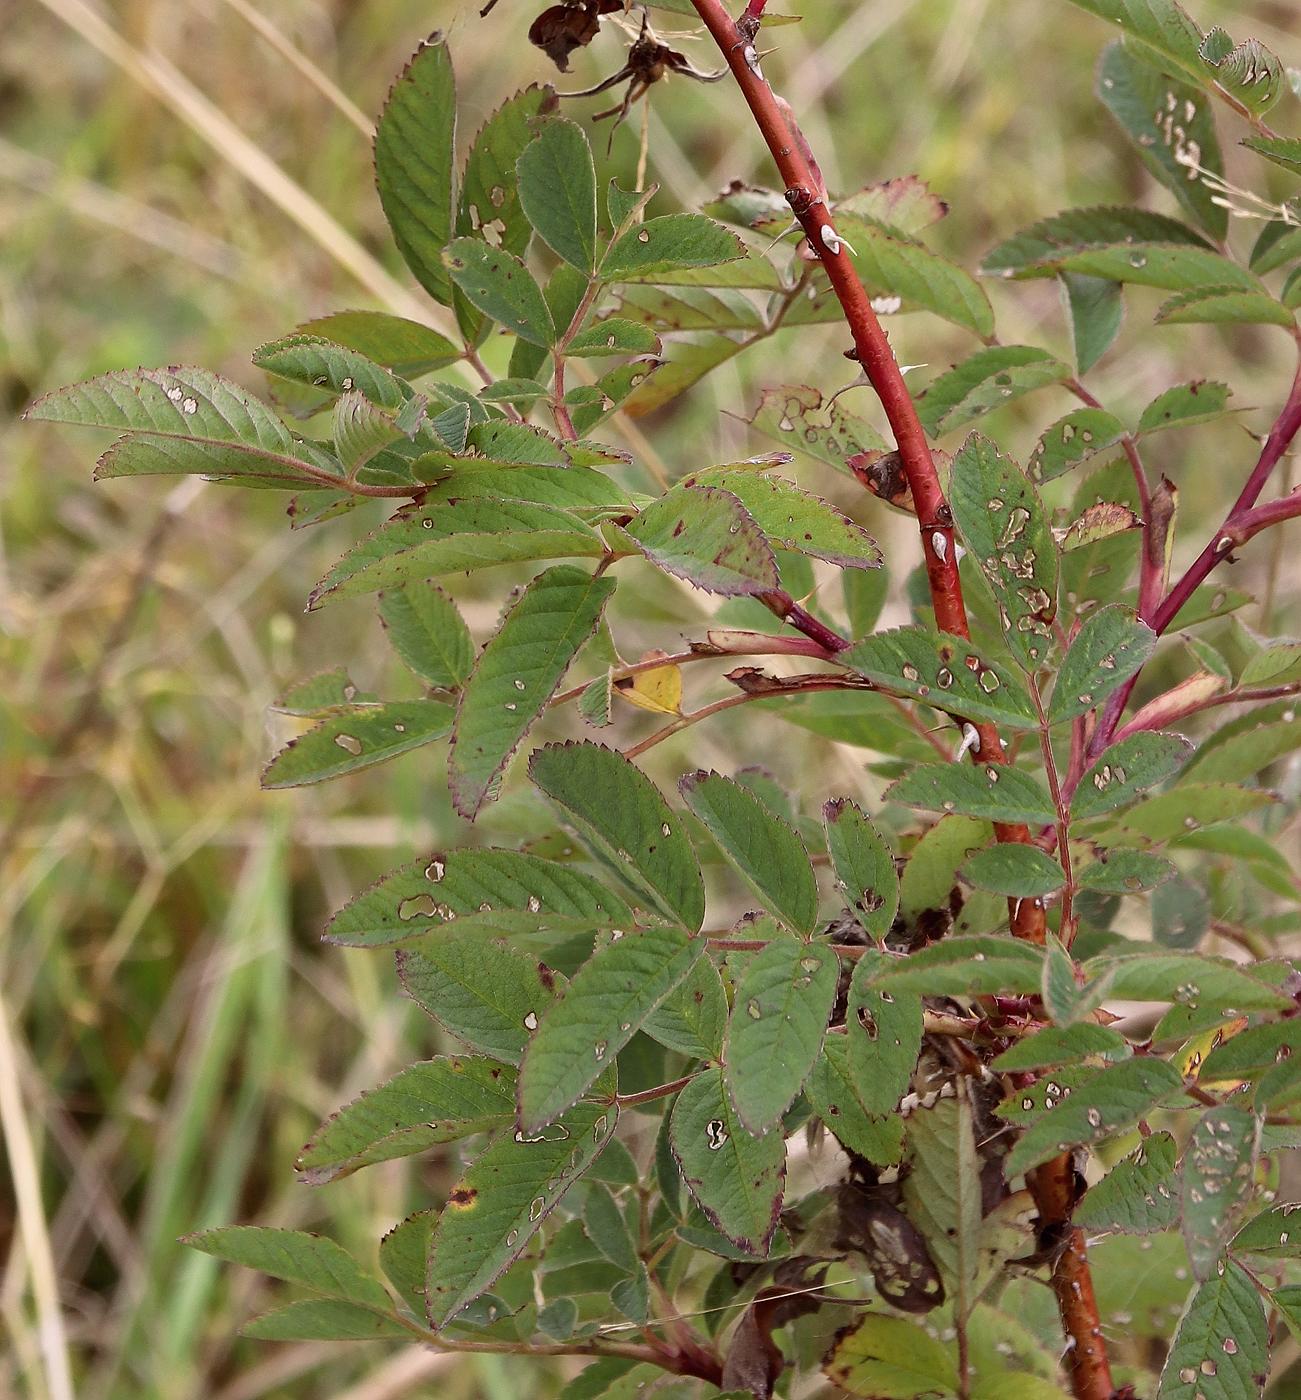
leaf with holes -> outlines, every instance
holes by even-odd
[[[626,355],[658,355],[662,348],[660,338],[648,327],[638,322],[616,317],[608,317],[590,325],[575,335],[565,348],[565,353],[572,357],[596,357]]]
[[[1259,1150],[1261,1122],[1255,1115],[1233,1105],[1210,1108],[1199,1118],[1185,1149],[1182,1166],[1182,1215],[1183,1233],[1195,1277],[1203,1283],[1213,1274],[1239,1217],[1253,1191],[1256,1160]]]
[[[741,1123],[752,1134],[768,1133],[795,1099],[819,1055],[837,990],[838,958],[827,945],[806,943],[784,934],[774,938],[745,963],[737,985],[724,1053],[726,1084]]]
[[[1045,350],[1028,346],[998,346],[979,351],[932,382],[918,403],[919,417],[931,438],[954,430],[1036,389],[1059,382],[1069,377],[1070,367]]]
[[[893,962],[877,949],[866,950],[855,965],[846,1002],[845,1025],[846,1062],[860,1102],[870,1115],[893,1115],[910,1084],[922,1043],[923,1019],[921,1000],[917,995],[894,988],[888,989],[874,985],[874,979]]]
[[[1058,579],[1057,553],[1048,517],[1037,490],[1013,460],[1000,454],[993,443],[978,433],[971,433],[954,458],[950,481],[950,504],[958,526],[994,595],[1006,640],[1030,671],[1041,665],[1050,645],[1052,620],[1056,616]]]
[[[1037,718],[1023,682],[1010,671],[982,658],[971,645],[949,634],[921,626],[909,626],[875,634],[857,643],[841,654],[840,660],[883,688],[926,702],[941,710],[973,720],[988,720],[1017,729],[1037,728]]]
[[[574,974],[563,996],[546,1010],[521,1062],[519,1085],[519,1124],[524,1133],[536,1133],[565,1112],[616,1057],[654,1008],[687,976],[706,943],[675,927],[654,927],[631,931],[603,943]]]
[[[519,338],[533,345],[549,346],[555,341],[555,330],[547,303],[540,288],[527,267],[519,258],[472,237],[453,240],[442,256],[450,278],[476,308]]]
[[[847,1150],[859,1154],[878,1166],[892,1166],[900,1160],[903,1142],[903,1119],[891,1109],[885,1113],[870,1113],[859,1093],[857,1086],[863,1082],[852,1067],[847,1037],[831,1035],[827,1037],[820,1055],[804,1087],[804,1092],[817,1115]]]
[[[616,1105],[580,1105],[539,1135],[506,1134],[496,1139],[449,1191],[447,1202],[429,1239],[425,1305],[431,1326],[439,1330],[484,1292],[524,1252],[546,1218],[573,1184],[592,1166],[614,1134],[618,1113]]]
[[[1063,259],[1062,266],[1068,271],[1125,283],[1177,292],[1192,291],[1205,286],[1232,287],[1252,291],[1260,289],[1258,279],[1251,273],[1226,257],[1193,246],[1143,243],[1072,253]]]
[[[1085,407],[1069,413],[1045,430],[1029,458],[1030,475],[1037,481],[1052,480],[1116,447],[1125,433],[1124,425],[1115,416],[1100,408]]]
[[[1178,870],[1168,859],[1150,853],[1121,848],[1099,852],[1099,859],[1075,871],[1077,887],[1101,894],[1139,894],[1156,888],[1176,875]]]
[[[1301,1257],[1301,1233],[1296,1216],[1301,1207],[1298,1203],[1290,1202],[1273,1206],[1250,1219],[1234,1236],[1229,1247],[1231,1252],[1237,1254],[1251,1254],[1267,1259],[1287,1259]]]
[[[684,579],[703,590],[728,596],[753,595],[779,588],[780,580],[772,547],[754,519],[733,493],[708,487],[676,487],[640,512],[626,529],[651,561],[668,573]]]
[[[1184,953],[1100,956],[1085,964],[1086,973],[1090,978],[1106,974],[1111,978],[1110,996],[1123,1000],[1173,1001],[1184,1006],[1207,1008],[1233,1007],[1239,1010],[1282,1009],[1291,1005],[1291,1000],[1272,987],[1226,960]]]
[[[300,1154],[296,1166],[299,1181],[312,1185],[324,1184],[369,1165],[421,1153],[430,1147],[477,1133],[502,1129],[515,1122],[515,1073],[503,1064],[485,1058],[448,1056],[414,1064],[341,1108],[321,1125]]]
[[[707,1069],[695,1076],[680,1092],[672,1110],[669,1129],[671,1149],[692,1196],[713,1225],[733,1243],[750,1253],[766,1255],[776,1230],[783,1199],[785,1171],[785,1146],[780,1130],[755,1135],[742,1126],[724,1085],[722,1069]]]
[[[1274,793],[1224,782],[1189,782],[1169,792],[1146,798],[1124,814],[1120,824],[1127,838],[1154,844],[1169,841],[1212,824],[1232,820],[1276,803],[1278,799]]]
[[[441,256],[452,234],[455,175],[454,155],[456,106],[455,82],[450,57],[442,35],[436,34],[422,44],[392,88],[375,132],[375,171],[380,200],[399,250],[418,282],[438,301],[450,305],[452,289]]]
[[[1025,772],[1003,765],[971,765],[963,763],[916,764],[884,793],[885,799],[926,810],[952,812],[997,822],[1039,824],[1051,824],[1057,817],[1050,795],[1038,781]]]
[[[855,917],[872,937],[881,941],[890,930],[899,907],[899,881],[890,849],[862,810],[849,797],[828,801],[822,808],[829,852],[838,882]]]
[[[811,934],[817,922],[818,895],[814,874],[805,846],[791,825],[772,812],[752,790],[719,774],[700,770],[681,779],[678,786],[689,808],[707,828],[726,858],[763,902],[765,907],[799,934]]]
[[[364,352],[317,334],[308,334],[301,331],[263,345],[252,354],[253,363],[272,375],[315,388],[326,396],[357,392],[379,407],[396,412],[404,407],[412,393],[409,384]]]
[[[524,150],[517,163],[518,195],[528,220],[545,243],[567,263],[587,274],[595,269],[597,245],[596,177],[590,146],[582,128],[566,120],[555,118],[545,121],[536,139]]]
[[[451,729],[453,712],[450,706],[436,701],[407,701],[353,707],[336,712],[279,751],[262,772],[261,783],[265,789],[278,789],[324,781],[370,767],[444,737]]]
[[[1194,1292],[1182,1316],[1161,1375],[1156,1400],[1194,1400],[1206,1393],[1220,1400],[1257,1400],[1261,1393],[1260,1377],[1265,1377],[1269,1369],[1269,1338],[1264,1305],[1250,1276],[1237,1264],[1226,1260],[1223,1272],[1214,1274]]]
[[[879,432],[865,421],[847,414],[838,402],[825,402],[820,390],[804,385],[790,385],[764,391],[750,423],[756,431],[789,448],[842,471],[848,471],[847,459],[860,453],[885,451],[887,446]]]
[[[657,217],[631,228],[611,245],[601,262],[599,273],[601,280],[609,282],[652,278],[655,274],[710,267],[744,258],[746,254],[745,244],[721,224],[701,215],[682,213]]]
[[[508,760],[558,687],[575,656],[595,630],[616,582],[563,564],[549,569],[535,578],[507,614],[500,628],[484,649],[463,689],[453,731],[449,762],[449,782],[454,805],[460,814],[473,820],[490,796]]]
[[[1169,733],[1139,732],[1111,745],[1082,777],[1071,800],[1071,815],[1076,821],[1097,816],[1124,805],[1137,796],[1175,776],[1190,759],[1194,751],[1192,743],[1181,735]]]
[[[1013,898],[1042,898],[1060,889],[1066,880],[1061,865],[1045,852],[1032,845],[1015,843],[1000,843],[977,853],[968,860],[959,873],[976,888]]]
[[[531,86],[508,99],[488,118],[471,143],[461,180],[456,230],[461,235],[477,234],[491,239],[508,252],[523,255],[533,230],[521,206],[521,191],[516,169],[520,157],[535,135],[535,122],[553,101],[549,88]]]
[[[1058,672],[1048,710],[1048,722],[1054,724],[1070,719],[1095,707],[1143,666],[1155,648],[1157,635],[1129,610],[1117,605],[1110,605],[1095,612],[1087,619],[1069,648]]]
[[[651,780],[619,753],[589,742],[569,743],[536,749],[529,762],[531,780],[552,800],[596,855],[658,913],[680,922],[692,933],[702,926],[705,904],[703,876],[682,821],[669,807]]]
[[[1075,1212],[1075,1222],[1090,1232],[1117,1231],[1139,1235],[1163,1232],[1174,1227],[1178,1220],[1180,1208],[1176,1143],[1168,1132],[1156,1132],[1147,1137],[1135,1151],[1111,1168],[1104,1178],[1086,1192]]]
[[[1228,401],[1231,391],[1228,385],[1217,381],[1195,380],[1177,385],[1165,391],[1145,407],[1140,417],[1137,431],[1141,436],[1171,428],[1192,426],[1215,419],[1228,412]]]
[[[896,998],[903,992],[934,996],[953,995],[966,997],[987,994],[1031,994],[1039,991],[1045,950],[1009,936],[972,935],[946,938],[903,957],[893,956],[875,965],[869,979],[872,985],[883,988]]]
[[[400,658],[422,682],[436,688],[456,688],[462,685],[470,674],[474,660],[474,644],[469,631],[460,613],[448,595],[428,580],[381,593],[379,600],[379,614],[389,641]]]
[[[853,1326],[839,1334],[823,1362],[823,1372],[832,1383],[851,1396],[871,1400],[913,1400],[917,1397],[956,1395],[960,1387],[957,1364],[953,1351],[918,1323],[897,1316],[868,1312]]]
[[[380,1282],[362,1271],[354,1259],[330,1239],[293,1230],[242,1226],[236,1226],[198,1232],[185,1237],[181,1243],[223,1260],[257,1270],[270,1276],[306,1286],[314,1291],[367,1307],[390,1311],[393,1304]]]
[[[1002,1073],[1043,1068],[1078,1063],[1094,1057],[1116,1060],[1126,1058],[1130,1053],[1128,1042],[1117,1030],[1089,1021],[1062,1026],[1049,1026],[1017,1040],[994,1061],[994,1067]]]

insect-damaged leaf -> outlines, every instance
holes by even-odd
[[[994,1061],[994,1067],[1004,1073],[1075,1063],[1097,1056],[1115,1060],[1127,1058],[1130,1052],[1128,1043],[1118,1031],[1091,1021],[1084,1021],[1077,1024],[1049,1026],[1017,1040]]]
[[[435,688],[456,688],[463,684],[470,673],[474,660],[474,647],[471,635],[460,613],[448,595],[430,581],[420,581],[380,594],[379,614],[391,645],[408,668],[423,682]]]
[[[1050,645],[1052,620],[1056,614],[1058,578],[1057,554],[1047,514],[1035,488],[1014,461],[1000,454],[994,444],[976,432],[971,434],[954,458],[951,475],[950,502],[957,524],[993,593],[1007,642],[1030,671],[1042,664]]]
[[[758,795],[745,786],[720,774],[699,770],[680,779],[679,788],[689,808],[708,829],[726,858],[774,915],[799,933],[810,934],[816,924],[818,897],[814,873],[802,840],[789,824],[770,810]]]
[[[847,414],[838,402],[824,402],[820,390],[804,385],[793,385],[764,391],[751,422],[753,428],[792,451],[803,453],[842,471],[848,471],[847,459],[860,453],[885,451],[886,443],[877,430],[863,420]]]
[[[1177,875],[1177,868],[1166,858],[1145,852],[1121,848],[1099,852],[1099,859],[1076,871],[1076,880],[1078,888],[1102,894],[1138,894],[1155,888]]]
[[[370,767],[443,737],[450,730],[453,712],[450,706],[436,701],[411,701],[355,706],[333,713],[277,753],[264,770],[261,779],[263,788],[276,789],[323,781]]]
[[[885,792],[885,799],[928,810],[954,812],[997,822],[1046,824],[1055,821],[1055,809],[1048,791],[1029,774],[1005,765],[973,765],[962,763],[917,764]]]
[[[1086,407],[1072,411],[1044,431],[1029,459],[1030,474],[1037,481],[1051,480],[1115,447],[1125,434],[1124,425],[1115,416],[1100,408]]]
[[[1233,1238],[1230,1249],[1235,1254],[1247,1253],[1270,1259],[1283,1259],[1301,1257],[1301,1233],[1298,1229],[1297,1213],[1301,1208],[1296,1202],[1287,1202],[1275,1206],[1256,1215],[1241,1228]]]
[[[546,1010],[521,1062],[519,1086],[519,1123],[525,1133],[538,1132],[565,1111],[618,1055],[657,1004],[684,979],[705,947],[705,939],[690,937],[680,929],[666,926],[634,930],[602,943],[573,975],[562,997]]]
[[[868,818],[850,798],[838,798],[827,802],[822,809],[829,851],[838,882],[855,917],[869,934],[880,940],[889,932],[899,905],[899,882],[890,850]]]
[[[620,754],[591,742],[570,743],[539,748],[530,759],[530,775],[535,784],[558,806],[593,851],[659,913],[681,922],[690,932],[700,929],[704,914],[705,900],[703,879],[694,851],[680,819],[674,814],[650,779]]]
[[[451,286],[441,256],[452,234],[456,97],[451,60],[442,34],[435,34],[419,48],[392,89],[375,131],[375,169],[380,199],[399,251],[420,284],[439,302],[450,304]]]
[[[317,334],[299,332],[262,345],[252,354],[253,363],[270,374],[317,389],[326,396],[356,391],[378,407],[395,411],[401,409],[411,396],[411,387],[364,351]]]
[[[973,720],[987,720],[1026,730],[1038,726],[1033,707],[1022,681],[1006,669],[983,659],[968,642],[923,626],[911,626],[873,634],[842,653],[839,659],[880,686],[926,702],[941,710]]]
[[[879,1400],[956,1394],[960,1385],[954,1352],[917,1323],[899,1317],[869,1312],[852,1328],[839,1336],[823,1363],[823,1371],[831,1382],[852,1396]]]
[[[652,277],[658,273],[670,273],[685,269],[710,267],[743,258],[746,252],[744,243],[722,225],[701,215],[682,213],[653,218],[627,231],[607,251],[599,269],[600,279],[611,282]]]
[[[1168,1132],[1156,1132],[1147,1137],[1135,1151],[1115,1165],[1104,1178],[1086,1192],[1075,1212],[1075,1222],[1090,1231],[1117,1231],[1136,1234],[1151,1234],[1171,1229],[1178,1220],[1180,1204],[1176,1163],[1177,1145]]]
[[[550,311],[541,289],[521,259],[471,236],[455,239],[447,248],[442,257],[452,281],[475,307],[524,341],[539,346],[551,346],[556,335]]]
[[[236,1226],[204,1231],[185,1237],[184,1244],[220,1259],[254,1269],[280,1279],[303,1285],[315,1291],[367,1307],[390,1310],[392,1305],[387,1292],[376,1279],[362,1271],[354,1259],[330,1239],[294,1230]]]
[[[618,1114],[617,1105],[581,1105],[537,1135],[507,1133],[495,1140],[453,1186],[429,1241],[426,1293],[427,1315],[432,1326],[439,1329],[482,1293],[521,1255],[559,1200],[593,1163],[614,1134]]]
[[[1138,424],[1138,434],[1145,435],[1171,428],[1192,426],[1215,419],[1228,411],[1228,402],[1231,392],[1227,384],[1216,381],[1194,380],[1166,389],[1144,408]]]
[[[919,416],[928,434],[934,438],[958,428],[1036,389],[1069,378],[1070,370],[1066,364],[1041,348],[1025,346],[997,346],[977,352],[932,382],[918,403]]]
[[[867,949],[854,967],[846,1004],[844,1041],[847,1046],[847,1067],[863,1107],[871,1115],[893,1114],[912,1079],[922,1041],[923,1017],[920,997],[910,992],[873,985],[873,977],[892,964],[885,954]]]
[[[1061,664],[1048,708],[1048,721],[1054,724],[1073,718],[1100,704],[1110,693],[1141,669],[1156,646],[1156,634],[1129,610],[1118,605],[1109,605],[1092,614],[1079,631]]]
[[[626,529],[652,562],[669,574],[682,578],[705,591],[729,596],[752,595],[779,588],[780,579],[773,549],[755,520],[733,493],[712,487],[688,486],[675,488],[640,512]]]
[[[1261,1122],[1255,1115],[1233,1105],[1209,1108],[1198,1121],[1186,1146],[1182,1166],[1182,1212],[1184,1237],[1195,1277],[1200,1281],[1208,1279],[1215,1270],[1223,1248],[1253,1190],[1256,1161],[1259,1150]]]
[[[836,994],[838,969],[837,955],[825,944],[809,944],[784,934],[772,939],[745,964],[738,982],[724,1051],[726,1084],[741,1123],[750,1133],[768,1133],[795,1099],[819,1054]]]
[[[858,1090],[863,1081],[852,1066],[846,1037],[831,1035],[825,1041],[820,1055],[804,1087],[804,1092],[814,1110],[843,1146],[880,1166],[892,1165],[900,1160],[903,1140],[903,1119],[895,1112],[876,1113],[870,1112]]]
[[[1089,960],[1084,969],[1091,978],[1105,973],[1111,978],[1110,995],[1118,999],[1168,1001],[1191,1007],[1231,1007],[1243,1010],[1285,1009],[1292,1002],[1272,986],[1229,961],[1187,953],[1129,954],[1114,957],[1104,956]]]
[[[961,869],[962,876],[975,887],[997,894],[1019,898],[1041,898],[1062,887],[1065,881],[1064,873],[1059,863],[1036,846],[1017,843],[1000,843],[974,854]]]
[[[300,1154],[296,1167],[301,1182],[320,1185],[372,1164],[419,1153],[436,1144],[456,1140],[475,1133],[505,1128],[515,1121],[515,1074],[509,1067],[489,1059],[468,1056],[438,1058],[409,1066],[337,1111],[321,1125]]]
[[[746,1130],[735,1112],[723,1081],[722,1069],[707,1069],[694,1077],[677,1096],[670,1122],[670,1145],[690,1192],[712,1224],[732,1242],[750,1253],[766,1254],[775,1232],[782,1204],[785,1173],[785,1145],[779,1129],[758,1136]]]
[[[559,565],[537,576],[509,611],[495,636],[486,645],[462,692],[453,732],[449,762],[449,785],[458,813],[472,819],[490,796],[499,774],[554,692],[577,653],[592,634],[615,587],[614,579],[594,576],[574,566]]]
[[[1250,1276],[1235,1262],[1226,1261],[1222,1272],[1215,1273],[1194,1292],[1184,1312],[1163,1369],[1155,1400],[1195,1400],[1199,1394],[1213,1395],[1218,1400],[1258,1400],[1262,1388],[1257,1378],[1266,1376],[1269,1369],[1269,1341],[1264,1305]]]
[[[1141,732],[1132,735],[1109,747],[1083,776],[1071,800],[1071,815],[1076,820],[1099,815],[1124,805],[1136,796],[1174,776],[1194,753],[1192,743],[1178,734]]]
[[[583,128],[563,119],[546,120],[537,138],[525,148],[517,163],[518,195],[529,222],[545,243],[569,264],[587,274],[595,269],[597,243],[596,177],[590,146]]]

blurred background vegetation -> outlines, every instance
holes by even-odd
[[[582,88],[621,65],[620,38],[609,31],[560,78],[523,37],[536,6],[503,0],[488,21],[458,0],[0,0],[0,871],[0,1110],[8,1151],[0,1178],[0,1394],[59,1396],[60,1350],[86,1400],[457,1397],[550,1394],[565,1374],[498,1357],[448,1360],[410,1349],[239,1342],[235,1328],[270,1299],[268,1282],[178,1247],[184,1231],[234,1220],[320,1229],[368,1257],[375,1237],[432,1196],[449,1159],[389,1163],[316,1192],[294,1183],[292,1160],[322,1115],[436,1045],[433,1027],[401,1000],[387,961],[317,945],[323,919],[369,878],[431,847],[519,831],[519,805],[506,800],[475,837],[451,817],[429,750],[324,789],[260,794],[258,768],[287,731],[266,705],[289,680],[345,661],[366,689],[399,686],[370,607],[349,603],[304,617],[305,592],[374,514],[290,533],[279,494],[145,480],[90,484],[90,438],[17,424],[13,417],[36,393],[113,367],[184,362],[208,365],[261,390],[249,351],[314,314],[366,305],[422,315],[422,298],[389,245],[370,174],[369,121],[412,47],[433,27],[449,30],[461,88],[463,139],[509,92],[532,81]],[[916,171],[953,204],[935,242],[968,264],[1015,227],[1069,205],[1136,200],[1174,212],[1091,94],[1095,58],[1111,34],[1061,0],[890,0],[790,4],[805,22],[769,31],[768,74],[797,109],[833,191]],[[720,370],[667,412],[610,431],[668,475],[762,448],[739,422],[766,383],[810,382],[830,391],[850,378],[833,328],[790,331]],[[1245,408],[1276,404],[1291,369],[1286,341],[1272,328],[1147,330],[1144,294],[1131,292],[1130,335],[1095,377],[1095,392],[1130,417],[1164,386],[1197,375],[1229,378]],[[650,95],[650,175],[664,186],[659,207],[696,206],[733,178],[770,180],[758,141],[729,89],[676,79]],[[1234,495],[1250,454],[1242,423],[1161,441],[1155,462],[1180,484],[1187,550]],[[665,773],[729,752],[729,766],[762,758],[791,782],[822,770],[838,789],[863,782],[862,752],[799,733],[778,755],[724,719],[661,751]],[[993,288],[1004,338],[1068,347],[1051,283]],[[1257,36],[1297,63],[1294,0],[1233,5],[1202,0],[1196,18]],[[1288,629],[1295,543],[1263,542],[1236,571]],[[942,367],[965,350],[954,332],[919,317],[893,330],[903,359]],[[678,639],[683,595],[648,596],[639,622],[647,646]],[[630,183],[643,131],[640,111],[613,135],[609,165]],[[913,562],[909,531],[850,493],[847,503]],[[993,419],[1022,454],[1048,417]],[[1227,139],[1230,173],[1263,179]],[[705,42],[681,40],[697,67],[715,66]],[[477,594],[484,623],[500,603],[491,582]],[[1139,1287],[1119,1257],[1107,1288]]]

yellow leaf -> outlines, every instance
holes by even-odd
[[[677,715],[681,713],[683,686],[681,668],[675,664],[640,672],[615,682],[615,693],[633,705],[656,713]],[[651,651],[645,654],[643,661],[656,659],[668,653]]]
[[[1247,1027],[1247,1019],[1242,1017],[1206,1032],[1188,1041],[1181,1050],[1177,1065],[1183,1075],[1197,1077],[1203,1061],[1211,1051]]]

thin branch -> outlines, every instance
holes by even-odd
[[[758,699],[771,698],[765,695],[742,693],[726,697],[694,711],[680,716],[675,720],[623,752],[626,758],[635,759],[654,747],[699,722],[717,713]]]

